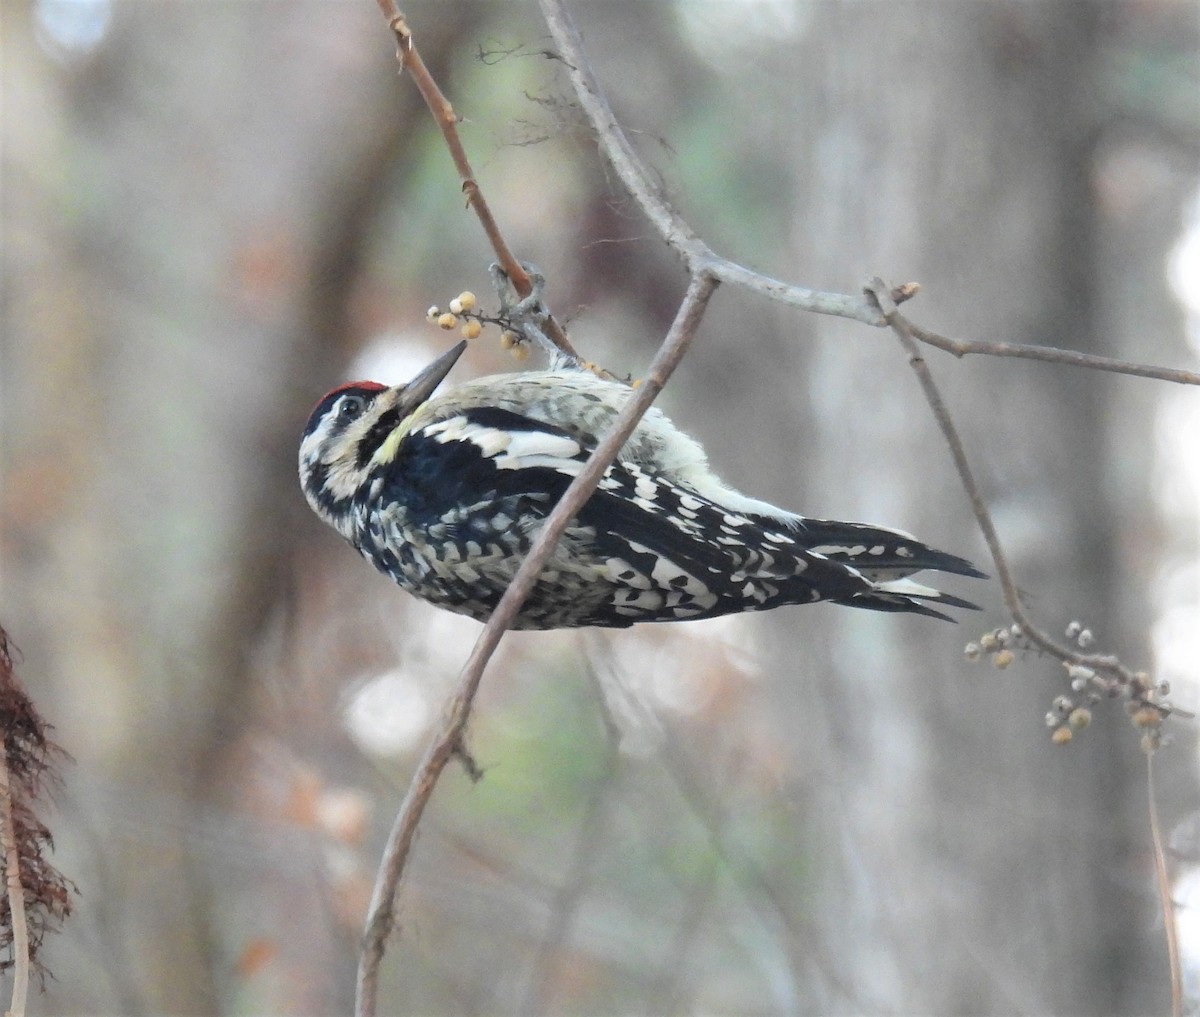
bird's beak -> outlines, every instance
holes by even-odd
[[[463,340],[424,369],[404,387],[403,400],[410,411],[427,400],[453,367],[468,345],[467,341]]]

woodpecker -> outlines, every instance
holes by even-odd
[[[464,341],[401,386],[359,381],[336,388],[318,402],[303,432],[299,454],[300,482],[310,506],[372,564],[418,598],[482,621],[488,618],[529,550],[545,519],[631,394],[628,386],[574,368],[484,377],[437,396],[432,395],[462,354]],[[520,612],[514,628],[537,630],[687,620],[821,601],[890,612],[908,612],[952,620],[936,607],[975,608],[973,604],[906,578],[923,569],[984,578],[968,560],[928,547],[905,532],[876,526],[803,517],[737,492],[713,475],[701,445],[677,429],[661,411],[651,408],[561,539]]]

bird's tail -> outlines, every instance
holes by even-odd
[[[929,570],[980,578],[989,578],[968,560],[927,546],[906,532],[867,524],[818,519],[801,518],[794,530],[800,544],[807,550],[851,566],[868,578],[881,583],[907,576],[920,571]],[[909,595],[927,597],[931,592],[922,587],[920,592]]]
[[[917,582],[907,577],[915,573],[928,570],[979,578],[988,577],[966,559],[928,546],[906,532],[866,524],[819,519],[800,518],[793,526],[793,533],[805,551],[852,569],[866,581],[860,588],[832,600],[845,605],[879,611],[915,613],[950,621],[955,620],[938,608],[980,609],[976,604]]]

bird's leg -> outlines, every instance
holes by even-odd
[[[500,316],[508,322],[511,328],[525,339],[534,342],[549,354],[553,366],[559,366],[566,354],[546,335],[543,326],[551,315],[542,298],[545,281],[543,274],[532,263],[522,262],[522,266],[529,276],[532,288],[528,296],[521,298],[517,295],[508,276],[497,262],[490,265],[489,271],[501,305]]]
[[[501,314],[505,314],[514,301],[514,290],[507,274],[498,262],[494,262],[489,265],[489,274],[500,303]]]

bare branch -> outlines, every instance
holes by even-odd
[[[460,675],[459,689],[450,702],[440,728],[422,758],[389,835],[374,888],[359,962],[356,1009],[356,1017],[375,1017],[379,968],[394,919],[395,896],[421,816],[447,763],[461,748],[462,740],[483,672],[505,632],[510,628],[565,529],[595,489],[603,475],[662,388],[691,343],[718,280],[702,272],[693,278],[674,321],[640,386],[632,394],[608,433],[545,521],[529,553],[479,637]]]
[[[667,201],[653,181],[614,115],[587,60],[577,28],[560,0],[539,0],[542,11],[583,110],[594,128],[600,148],[631,195],[666,242],[682,256],[691,271],[701,265],[719,280],[809,311],[849,318],[878,326],[885,324],[878,310],[862,296],[822,292],[790,284],[753,271],[717,255]]]
[[[1086,667],[1107,675],[1113,689],[1124,691],[1131,701],[1155,714],[1159,720],[1171,712],[1186,714],[1161,699],[1156,688],[1144,674],[1132,671],[1111,655],[1081,653],[1058,642],[1033,623],[1025,608],[990,513],[982,497],[956,426],[907,321],[899,312],[891,296],[891,289],[877,278],[867,285],[867,291],[878,304],[886,320],[908,355],[910,365],[916,374],[927,402],[950,450],[955,467],[993,561],[1006,605],[1013,619],[1019,627],[1021,639],[1056,658],[1064,664]],[[1157,724],[1148,717],[1146,736],[1156,743]]]
[[[1157,886],[1164,925],[1172,1000],[1171,1017],[1181,1017],[1183,1010],[1182,980],[1175,909],[1170,880],[1168,874],[1156,801],[1153,762],[1155,753],[1153,747],[1146,751],[1147,769],[1148,816],[1153,848]]]
[[[471,764],[464,736],[484,670],[506,631],[511,627],[565,529],[589,497],[690,344],[714,290],[723,281],[804,310],[852,319],[877,327],[889,326],[903,345],[945,439],[993,559],[1007,606],[1029,644],[1069,664],[1090,666],[1106,674],[1140,704],[1165,716],[1172,708],[1156,699],[1156,690],[1140,675],[1127,670],[1115,657],[1081,653],[1060,644],[1031,623],[952,418],[919,350],[924,342],[957,355],[980,354],[1021,357],[1199,385],[1200,375],[1040,347],[951,340],[911,325],[896,307],[916,292],[914,283],[891,289],[874,279],[865,292],[854,295],[811,290],[762,275],[717,255],[669,204],[623,133],[589,67],[577,31],[560,0],[538,0],[584,111],[593,125],[601,149],[659,234],[683,257],[691,279],[687,293],[641,387],[631,395],[606,436],[545,521],[527,557],[481,633],[461,673],[458,688],[433,739],[422,756],[388,838],[374,888],[359,961],[356,1007],[357,1017],[375,1017],[377,1004],[379,969],[394,922],[396,895],[422,815],[447,764],[456,755]],[[532,290],[530,278],[509,251],[479,189],[457,133],[457,116],[421,61],[405,19],[392,0],[376,0],[396,37],[398,60],[413,77],[443,133],[467,195],[497,253],[498,260],[519,294],[526,297]],[[579,359],[552,318],[545,329],[566,353]]]
[[[1190,385],[1200,385],[1200,373],[1179,369],[1166,368],[1046,346],[956,339],[945,337],[906,320],[906,325],[914,338],[950,353],[960,358],[967,355],[983,355],[1029,359],[1069,366],[1129,375]]]
[[[976,481],[959,434],[906,319],[902,317],[891,298],[889,289],[880,279],[869,282],[867,289],[883,313],[885,320],[891,327],[909,356],[909,364],[917,375],[926,399],[949,447],[954,464],[994,564],[1006,605],[1015,619],[1022,621],[1025,615],[1019,592],[990,514]]]
[[[716,255],[664,198],[615,117],[589,65],[578,31],[561,0],[538,0],[584,113],[594,129],[600,148],[636,202],[666,242],[677,250],[694,272],[699,266],[720,280],[808,311],[851,318],[876,326],[890,326],[905,347],[928,402],[949,445],[962,482],[994,562],[1006,604],[1021,633],[1021,643],[1052,655],[1068,666],[1091,668],[1100,676],[1095,685],[1108,693],[1122,693],[1143,712],[1135,721],[1145,728],[1144,738],[1156,744],[1159,723],[1168,713],[1186,713],[1164,701],[1164,694],[1146,674],[1129,670],[1114,656],[1079,652],[1058,642],[1033,624],[1026,612],[994,526],[975,481],[957,431],[918,348],[921,341],[959,356],[973,354],[1018,357],[1187,384],[1200,384],[1200,374],[1140,364],[1040,346],[953,340],[913,325],[897,311],[897,305],[914,296],[920,286],[911,282],[890,289],[875,279],[865,288],[863,298],[809,290],[763,276]]]
[[[477,182],[457,129],[459,118],[423,62],[405,17],[399,10],[395,0],[376,0],[396,39],[397,59],[402,69],[408,72],[441,130],[461,181],[468,203],[475,212],[504,272],[519,295],[524,298],[532,294],[532,282],[527,272],[509,248]],[[580,359],[561,325],[550,315],[545,324],[545,332],[558,348],[575,360]]]

